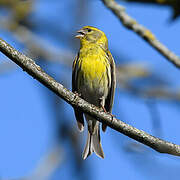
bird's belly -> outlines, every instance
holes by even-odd
[[[79,78],[78,77],[79,80],[78,85],[81,96],[86,100],[91,103],[98,105],[99,99],[103,97],[103,96],[106,97],[108,93],[109,80],[108,79],[107,65],[105,61],[93,60],[89,61],[83,61],[81,64],[81,66],[78,74]]]

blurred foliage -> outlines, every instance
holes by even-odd
[[[26,23],[27,18],[28,16],[32,11],[33,0],[0,0],[0,6],[1,8],[5,8],[8,12],[9,14],[9,18],[11,18],[11,21],[12,23],[10,28],[14,29],[15,28],[20,24],[22,24]]]
[[[141,3],[145,3],[149,4],[147,3],[152,3],[154,4],[164,6],[162,5],[170,6],[173,10],[172,20],[175,20],[180,14],[180,1],[178,0],[126,0],[124,1],[133,2]]]

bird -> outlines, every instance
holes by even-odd
[[[72,69],[72,92],[77,94],[86,101],[111,114],[113,104],[116,85],[115,63],[113,58],[108,48],[108,40],[104,32],[92,26],[85,26],[76,32],[78,33],[75,37],[80,40],[80,48],[73,62]],[[104,154],[101,143],[100,138],[100,122],[95,118],[85,113],[85,114],[79,109],[75,107],[74,111],[78,127],[81,132],[84,130],[84,115],[87,123],[88,130],[87,141],[84,150],[82,154],[82,158],[85,159],[94,152],[98,156],[101,158],[104,158]],[[107,125],[103,123],[102,126],[102,130],[105,132]]]

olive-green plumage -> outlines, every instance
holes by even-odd
[[[72,83],[72,90],[80,95],[84,99],[90,103],[96,106],[104,109],[111,114],[113,103],[116,83],[115,68],[115,64],[112,56],[108,48],[108,41],[105,34],[97,28],[89,26],[86,26],[78,31],[79,35],[75,36],[80,39],[80,49],[75,59],[73,64]],[[86,114],[85,113],[85,117],[88,125],[88,133],[87,142],[83,154],[83,159],[85,159],[94,152],[103,159],[104,155],[101,145],[100,141],[99,122],[94,118]],[[74,109],[76,118],[78,125],[79,130],[82,131],[84,130],[84,124],[83,113],[78,109]],[[106,125],[105,124],[101,125],[104,132],[106,129]]]

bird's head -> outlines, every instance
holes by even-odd
[[[94,27],[90,26],[85,26],[76,32],[79,34],[75,36],[76,38],[80,39],[81,45],[87,44],[90,43],[96,43],[94,44],[99,45],[106,49],[108,48],[108,41],[106,36],[105,33],[98,29]]]

